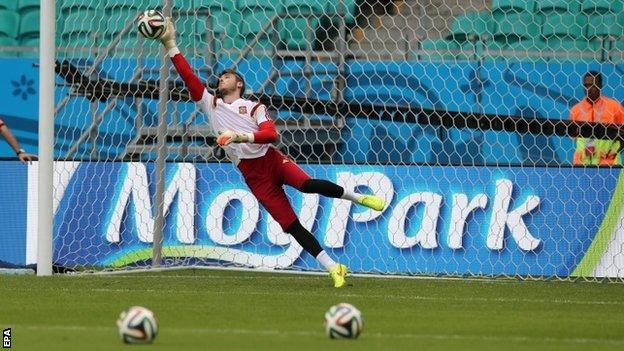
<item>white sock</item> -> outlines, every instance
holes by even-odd
[[[323,266],[328,270],[333,267],[337,265],[337,263],[327,254],[325,250],[323,250],[316,256],[316,260]]]
[[[347,191],[345,188],[343,195],[342,194],[341,199],[349,200],[350,201],[355,202],[357,203],[361,195],[351,191]]]

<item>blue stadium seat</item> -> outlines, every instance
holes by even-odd
[[[434,156],[439,164],[466,165],[480,165],[485,162],[481,153],[481,145],[483,142],[483,132],[470,129],[463,129],[451,128],[449,129],[442,129],[441,132],[444,136],[441,144],[435,144],[436,147],[441,147],[433,150]]]
[[[408,124],[399,125],[395,122],[389,125],[380,124],[373,129],[370,141],[370,147],[367,154],[367,161],[373,163],[385,163],[389,162],[396,163],[411,163],[412,157],[412,151],[406,146],[406,141],[410,142],[411,130]],[[403,129],[405,133],[395,130],[399,128]],[[406,138],[399,134],[406,134]],[[395,129],[393,134],[390,128]]]

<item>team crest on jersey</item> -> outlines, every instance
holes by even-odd
[[[246,113],[247,115],[247,107],[245,106],[240,106],[239,109],[239,114],[245,115]]]

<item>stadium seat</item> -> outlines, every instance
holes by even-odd
[[[499,20],[504,17],[511,14],[528,13],[533,13],[535,6],[535,0],[492,0],[492,4],[491,9],[493,15],[496,20]]]
[[[569,40],[584,38],[584,31],[587,21],[586,16],[567,13],[552,13],[546,17],[542,26],[542,35],[546,38],[555,37]]]
[[[542,16],[535,15],[531,13],[521,13],[517,14],[509,14],[502,16],[494,33],[494,40],[498,42],[508,44],[522,40],[525,40],[533,37],[539,33],[542,20]]]
[[[324,10],[325,1],[313,0],[308,1],[292,0],[283,0],[283,13],[292,15],[297,14],[323,14]]]
[[[344,7],[343,11],[340,11],[339,2],[335,0],[326,0],[325,10],[325,14],[330,16],[337,15],[344,15],[346,25],[353,25],[355,22],[355,18],[357,14],[357,5],[356,0],[343,0]],[[335,16],[332,22],[337,23],[339,22]]]
[[[110,10],[116,8],[128,8],[139,9],[142,4],[136,2],[124,0],[107,0],[104,4],[104,9],[106,10]]]
[[[311,48],[314,43],[316,31],[319,25],[319,18],[313,18],[308,19],[304,18],[285,18],[280,21],[279,29],[279,35],[280,43],[290,49],[299,50],[306,50]]]
[[[237,27],[240,20],[240,12],[236,10],[234,0],[215,1],[213,0],[195,0],[195,7],[198,9],[205,8],[209,10],[212,23],[212,28],[216,35],[220,35],[224,36],[226,34],[232,36],[236,35],[238,31]],[[200,16],[203,23],[199,25],[198,28],[201,34],[206,32],[205,18]]]
[[[541,14],[562,13],[577,14],[580,12],[581,2],[580,0],[537,0],[535,6],[535,13]]]
[[[454,18],[451,24],[450,33],[447,37],[447,39],[462,42],[468,40],[479,39],[492,32],[493,23],[491,14],[488,12],[469,12]]]
[[[138,13],[137,9],[133,7],[120,5],[114,7],[110,7],[106,10],[108,21],[104,30],[105,35],[111,37],[119,33],[128,25],[134,22]]]
[[[17,8],[18,0],[2,0],[4,1],[0,1],[0,10],[4,9],[9,10],[16,10]]]
[[[74,36],[88,35],[96,30],[96,23],[91,20],[96,14],[95,10],[85,9],[78,10],[74,10],[65,17],[62,18],[62,25],[61,38],[68,38]]]
[[[40,7],[40,0],[19,0],[17,8],[18,12],[23,16],[28,13],[31,12],[35,11],[39,11]]]
[[[612,42],[612,45],[609,54],[609,59],[615,63],[624,63],[624,41],[620,40],[621,41],[616,41]]]
[[[590,16],[588,25],[587,26],[587,36],[590,38],[604,37],[605,38],[619,38],[624,35],[624,13],[618,15],[612,14],[596,15]]]
[[[21,39],[39,38],[39,24],[40,14],[38,10],[36,11],[30,11],[21,17],[20,28],[18,39],[23,40]]]
[[[281,0],[237,0],[237,8],[242,12],[283,12],[283,5]]]
[[[421,53],[416,53],[417,59],[421,60],[430,61],[437,61],[454,60],[459,50],[459,44],[456,42],[443,39],[429,39],[421,42]]]
[[[60,5],[61,15],[67,15],[72,12],[78,10],[76,9],[83,10],[97,10],[104,5],[102,2],[97,1],[75,0],[63,0]]]
[[[0,36],[3,36],[11,38],[17,38],[18,33],[20,18],[16,12],[8,10],[0,10]]]
[[[620,0],[584,0],[581,7],[582,12],[589,14],[617,14],[621,13],[624,9],[624,2]]]

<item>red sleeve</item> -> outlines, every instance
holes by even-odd
[[[278,136],[277,131],[274,124],[270,119],[266,121],[259,124],[259,130],[254,133],[254,143],[263,144],[272,143],[276,141]]]
[[[205,88],[203,84],[197,76],[193,72],[189,64],[182,54],[180,52],[171,58],[171,59],[177,71],[181,76],[190,92],[193,101],[197,101],[201,100]]]

